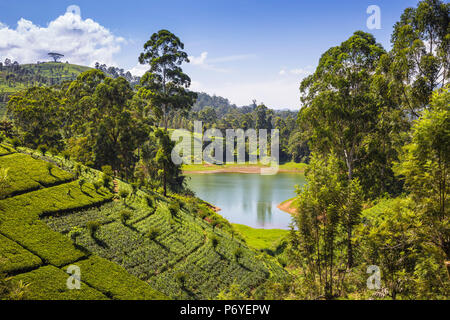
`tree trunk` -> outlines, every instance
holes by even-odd
[[[163,184],[164,192],[164,196],[167,197],[167,184],[166,179],[167,181],[166,176],[166,171],[164,168],[163,179]]]

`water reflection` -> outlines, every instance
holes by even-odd
[[[277,209],[277,205],[283,201],[295,196],[294,185],[303,185],[305,182],[303,175],[295,174],[282,173],[272,176],[263,176],[255,174],[218,173],[220,174],[191,174],[188,183],[192,190],[201,198],[221,208],[220,214],[227,218],[230,222],[243,224],[257,228],[277,228],[288,229],[291,219],[290,215]]]

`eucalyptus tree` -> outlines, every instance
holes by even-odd
[[[419,2],[416,8],[406,8],[399,21],[395,25],[391,40],[393,49],[390,53],[388,62],[391,79],[390,88],[396,96],[400,98],[398,102],[415,117],[419,117],[419,111],[427,107],[433,91],[437,88],[443,87],[449,82],[450,76],[450,4],[437,0],[425,0]]]
[[[162,30],[153,34],[149,40],[144,44],[144,49],[139,58],[140,64],[149,64],[149,71],[145,73],[141,80],[141,86],[139,90],[139,95],[148,100],[153,109],[155,114],[162,120],[164,127],[167,130],[170,112],[177,110],[190,109],[194,103],[197,97],[195,93],[188,90],[191,84],[191,80],[188,75],[183,72],[181,65],[189,62],[188,56],[184,49],[184,45],[179,38],[167,30]]]

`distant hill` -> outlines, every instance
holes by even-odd
[[[45,62],[47,63],[31,64],[26,64],[22,65],[15,63],[8,65],[0,65],[0,117],[2,117],[6,109],[6,104],[10,96],[15,93],[33,86],[49,86],[58,84],[67,81],[72,81],[81,73],[92,68],[89,67],[65,63]]]

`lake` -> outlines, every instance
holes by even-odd
[[[304,175],[300,174],[284,173],[280,173],[276,175],[269,175],[265,176],[257,174],[227,173],[214,173],[212,174],[185,174],[188,178],[188,185],[196,194],[200,198],[222,209],[219,213],[233,223],[243,224],[254,228],[275,229],[288,229],[291,222],[291,215],[278,209],[277,206],[282,202],[295,196],[295,185],[305,185],[305,180]]]

